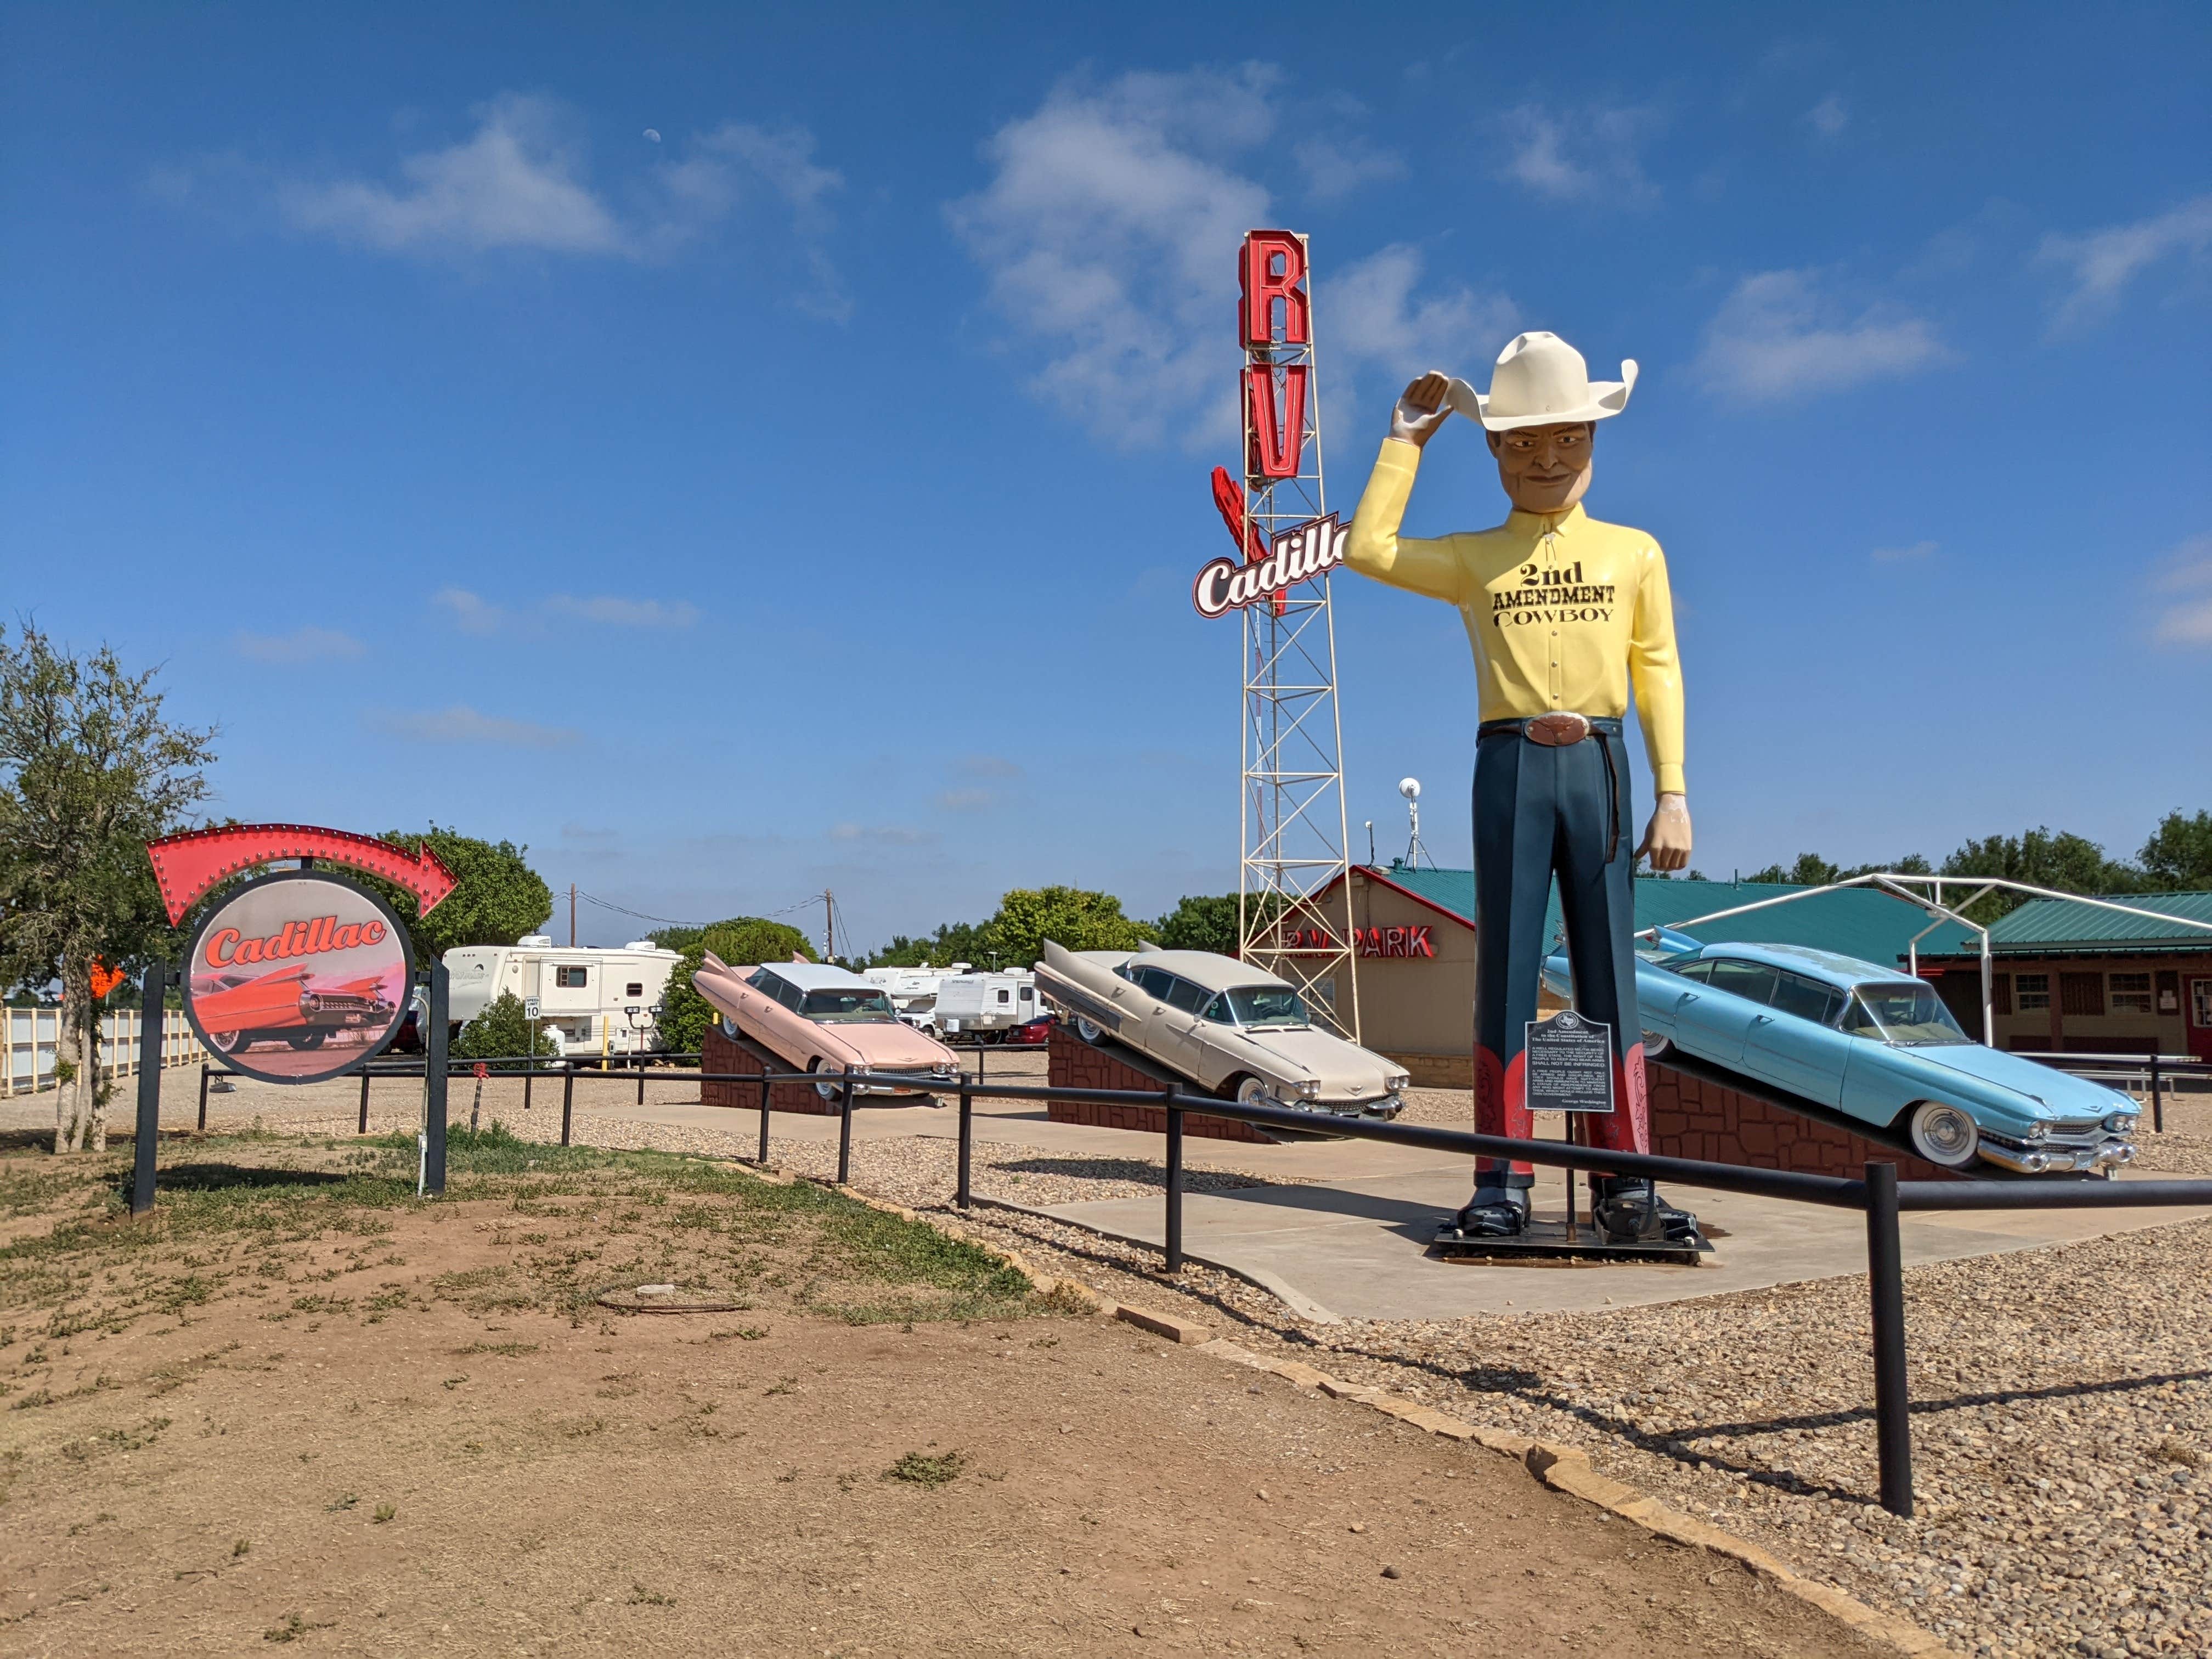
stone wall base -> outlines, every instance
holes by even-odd
[[[702,1043],[702,1069],[708,1073],[788,1072],[796,1068],[746,1037],[731,1038],[723,1033],[719,1020],[709,1027]],[[769,1085],[770,1110],[835,1116],[840,1103],[834,1099],[824,1099],[811,1084],[786,1080]],[[759,1109],[760,1085],[752,1083],[702,1081],[701,1103],[708,1106]]]
[[[1857,1179],[1869,1161],[1895,1162],[1899,1180],[1954,1180],[1967,1172],[1948,1170],[1827,1121],[1676,1070],[1662,1060],[1646,1060],[1651,1150],[1656,1155]]]
[[[1048,1053],[1048,1087],[1156,1091],[1163,1086],[1159,1080],[1139,1072],[1110,1054],[1085,1043],[1071,1030],[1056,1024],[1049,1035]],[[1048,1103],[1050,1121],[1122,1129],[1164,1135],[1167,1113],[1163,1107],[1122,1103],[1054,1101]],[[1268,1144],[1271,1139],[1252,1125],[1186,1109],[1182,1123],[1186,1135]]]

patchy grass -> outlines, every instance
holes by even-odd
[[[902,1482],[930,1489],[950,1484],[965,1469],[969,1461],[966,1454],[957,1449],[933,1456],[916,1450],[906,1453],[882,1474],[883,1480]]]

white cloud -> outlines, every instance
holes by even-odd
[[[361,641],[343,633],[307,624],[283,635],[269,635],[241,631],[234,637],[234,648],[241,654],[255,660],[277,665],[296,665],[326,661],[357,659],[364,655],[367,648]]]
[[[1553,112],[1536,105],[1524,105],[1502,117],[1500,124],[1511,152],[1499,175],[1544,196],[1560,200],[1602,200],[1613,204],[1644,204],[1659,193],[1644,173],[1638,151],[1643,142],[1660,124],[1657,112],[1648,106]]]
[[[420,743],[483,744],[542,749],[569,746],[581,741],[578,732],[482,714],[470,706],[456,704],[437,711],[387,711],[373,717],[373,723],[391,734]]]
[[[1382,149],[1364,138],[1353,137],[1340,141],[1322,137],[1302,142],[1294,148],[1294,157],[1305,174],[1309,192],[1321,200],[1335,200],[1367,185],[1405,178],[1407,169],[1404,158],[1396,152]]]
[[[948,206],[949,222],[989,278],[992,301],[1018,337],[1008,349],[1035,367],[1026,377],[1029,390],[1109,441],[1132,447],[1171,438],[1192,446],[1234,441],[1237,427],[1231,318],[1236,293],[1235,252],[1245,231],[1271,222],[1269,191],[1239,168],[1242,157],[1274,131],[1279,72],[1256,63],[1231,70],[1127,74],[1101,86],[1070,82],[1054,89],[1035,112],[1005,125],[982,148],[992,173],[982,190]],[[1316,277],[1317,330],[1332,367],[1341,363],[1340,268]],[[1411,304],[1417,327],[1426,302]]]
[[[2162,214],[2077,236],[2046,234],[2036,255],[2038,262],[2065,267],[2072,278],[2072,289],[2058,307],[2054,321],[2062,325],[2087,321],[2109,311],[2135,278],[2153,265],[2176,253],[2201,262],[2212,246],[2212,193],[2185,202]]]
[[[795,303],[804,311],[842,319],[852,303],[825,246],[836,223],[826,200],[844,184],[841,174],[814,160],[814,136],[799,126],[771,129],[732,121],[677,146],[647,129],[650,146],[611,191],[592,181],[579,118],[554,100],[509,93],[477,107],[475,132],[457,143],[400,157],[395,178],[284,179],[275,186],[277,210],[295,228],[388,253],[451,258],[503,249],[635,260],[665,259],[720,223],[763,205],[769,211],[753,245],[797,263]],[[191,168],[158,168],[150,185],[173,202],[191,196],[201,174],[216,177],[218,161]]]
[[[1024,768],[1011,759],[996,755],[978,753],[960,757],[954,764],[954,769],[960,775],[975,778],[1010,779],[1023,775]]]
[[[1952,356],[1927,320],[1875,306],[1852,314],[1850,308],[1820,292],[1815,271],[1784,269],[1757,274],[1741,280],[1708,325],[1697,368],[1708,386],[1744,402],[1778,402],[1918,372]]]
[[[498,631],[507,623],[506,611],[468,590],[449,586],[433,594],[433,603],[451,613],[456,627],[469,634],[487,635]]]
[[[1806,112],[1804,120],[1822,138],[1834,139],[1844,131],[1850,118],[1848,109],[1838,94],[1831,93]]]
[[[508,93],[482,106],[477,133],[459,144],[403,158],[397,186],[362,179],[287,185],[279,192],[279,205],[295,226],[387,251],[524,247],[571,253],[622,253],[632,251],[632,238],[582,177],[581,148],[567,137],[558,107],[547,100]]]
[[[1939,544],[1933,540],[1923,540],[1911,544],[1874,549],[1870,556],[1875,562],[1892,562],[1918,561],[1933,556],[1939,550]]]
[[[1500,295],[1480,295],[1466,287],[1423,300],[1413,295],[1423,270],[1424,258],[1418,248],[1401,244],[1388,246],[1349,268],[1328,287],[1326,341],[1329,356],[1394,367],[1407,376],[1431,366],[1462,369],[1475,361],[1488,362],[1511,333],[1516,315],[1512,301]]]
[[[2169,597],[2161,600],[2154,636],[2161,643],[2190,647],[2212,647],[2212,532],[2188,537],[2164,556],[2152,579],[2153,591]]]
[[[548,613],[607,626],[684,629],[695,625],[699,615],[696,607],[688,601],[666,602],[609,596],[582,597],[556,593],[544,602]]]
[[[996,792],[983,788],[965,788],[940,792],[936,798],[936,804],[944,810],[953,811],[981,811],[988,810],[997,803]]]

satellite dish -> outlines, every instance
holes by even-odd
[[[1418,779],[1409,777],[1401,781],[1398,786],[1398,793],[1410,802],[1419,800],[1421,787]]]

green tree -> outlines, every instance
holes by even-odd
[[[1966,842],[1944,861],[1942,874],[2000,877],[2065,892],[2090,894],[2132,891],[2141,884],[2140,873],[2129,866],[2107,860],[2100,845],[2079,836],[2040,827],[2016,837],[2000,835]],[[1965,913],[1985,923],[2026,902],[2027,896],[1999,890]]]
[[[164,694],[154,689],[156,670],[131,674],[107,646],[82,659],[56,648],[48,635],[26,623],[12,645],[0,634],[0,983],[62,982],[62,1054],[72,1078],[57,1094],[56,1151],[105,1150],[109,1081],[99,1074],[91,969],[95,957],[131,971],[175,948],[144,843],[185,827],[185,813],[208,793],[201,769],[211,762],[214,732],[173,725],[163,718]]]
[[[2193,891],[2212,890],[2212,812],[2202,810],[2190,817],[2177,810],[2167,814],[2136,855],[2145,885],[2154,890]]]
[[[552,895],[547,884],[526,861],[526,848],[504,840],[495,843],[433,824],[427,832],[386,831],[383,839],[414,853],[427,844],[457,878],[454,889],[424,918],[414,896],[380,878],[362,877],[397,908],[407,927],[420,960],[426,964],[456,946],[511,944],[541,927],[551,914]]]
[[[808,940],[799,930],[782,922],[739,916],[686,932],[693,935],[681,949],[683,957],[670,975],[656,1023],[661,1042],[672,1052],[698,1053],[707,1031],[720,1016],[695,988],[694,976],[709,949],[726,964],[734,966],[787,961],[807,954]]]
[[[532,1054],[549,1057],[560,1055],[560,1043],[544,1030],[544,1020],[533,1022],[526,1017],[523,1003],[512,992],[502,992],[473,1018],[465,1024],[448,1049],[452,1058],[465,1060],[501,1058]]]
[[[866,957],[866,966],[941,966],[961,961],[980,968],[995,968],[999,965],[992,956],[981,925],[964,923],[941,924],[932,935],[922,939],[895,934],[890,942]]]
[[[1176,908],[1160,918],[1152,927],[1158,941],[1164,948],[1204,951],[1232,957],[1239,955],[1238,921],[1238,896],[1232,894],[1218,896],[1183,896]]]
[[[1036,890],[1015,890],[1004,894],[999,911],[982,929],[988,951],[1000,966],[1028,968],[1041,957],[1042,944],[1048,938],[1070,950],[1133,950],[1146,938],[1149,929],[1123,915],[1118,897],[1098,892],[1056,885]]]

